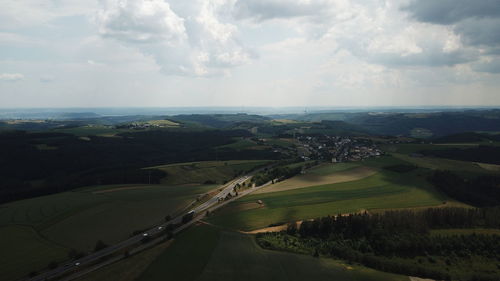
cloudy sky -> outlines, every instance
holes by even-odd
[[[241,0],[1,0],[0,5],[0,107],[84,107],[107,106],[315,106],[446,105],[500,105],[500,1],[494,0]]]

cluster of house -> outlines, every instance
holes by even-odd
[[[365,139],[350,137],[332,136],[322,135],[320,136],[301,136],[297,138],[299,145],[297,152],[301,158],[307,161],[315,159],[326,160],[333,162],[360,161],[367,158],[381,156],[383,153],[374,143],[369,140]]]
[[[166,126],[159,124],[154,124],[145,122],[141,123],[137,122],[132,122],[134,123],[129,123],[121,125],[116,126],[116,128],[121,129],[135,129],[139,130],[153,128],[161,128],[166,127]]]

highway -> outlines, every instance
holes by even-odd
[[[147,236],[155,236],[161,233],[168,224],[180,224],[185,213],[176,217],[169,221],[148,230],[143,233],[134,236],[117,244],[110,246],[81,258],[64,264],[52,270],[44,272],[32,278],[26,278],[21,280],[37,281],[41,281],[53,279],[64,275],[79,271],[79,269],[94,264],[100,259],[126,248],[140,243]],[[195,222],[203,218],[207,210],[212,211],[238,198],[265,186],[265,185],[245,190],[236,197],[233,191],[235,186],[251,179],[254,174],[265,168],[262,168],[251,173],[231,181],[220,188],[221,190],[217,194],[193,209],[195,212],[195,217],[189,222],[173,230],[174,234],[186,228]],[[219,198],[225,199],[229,193],[234,196],[230,200],[222,201]],[[71,280],[66,278],[65,280]]]

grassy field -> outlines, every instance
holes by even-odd
[[[130,281],[135,281],[154,260],[169,247],[172,241],[168,241],[153,248],[144,251],[125,259],[119,261],[113,264],[104,267],[74,280],[78,281],[107,281],[111,280]]]
[[[424,168],[457,171],[462,171],[471,174],[477,174],[494,172],[498,172],[498,168],[497,165],[486,164],[463,161],[433,157],[412,157],[410,154],[425,150],[438,150],[454,148],[466,148],[479,145],[479,143],[463,143],[461,144],[409,144],[387,145],[382,146],[382,148],[393,156],[399,159]]]
[[[144,281],[164,280],[169,276],[176,280],[216,280],[220,281],[229,280],[243,281],[248,280],[271,280],[275,281],[284,280],[334,280],[338,281],[359,280],[376,281],[380,280],[389,281],[407,281],[408,277],[385,273],[361,267],[344,265],[337,261],[331,259],[315,258],[309,256],[264,250],[256,244],[253,237],[235,232],[225,231],[209,226],[197,226],[180,235],[174,242],[143,274],[139,280]]]
[[[22,276],[27,274],[32,271],[38,270],[47,267],[50,262],[62,262],[67,256],[69,250],[48,241],[39,235],[33,228],[26,226],[14,225],[0,227],[0,248],[2,252],[0,256],[0,280],[15,280]]]
[[[245,138],[237,138],[234,143],[231,143],[226,145],[218,146],[219,149],[228,148],[238,150],[240,150],[252,148],[257,146],[259,145],[255,142],[249,139]]]
[[[362,179],[375,174],[377,170],[373,168],[359,165],[360,164],[348,163],[343,163],[339,164],[324,164],[309,170],[308,170],[306,174],[299,175],[292,178],[266,187],[254,193],[256,194],[283,191],[319,185],[330,184],[353,181]]]
[[[316,174],[317,175],[330,175],[334,173],[352,169],[360,166],[362,165],[358,162],[348,162],[344,163],[328,164],[323,164],[308,170],[308,173]]]
[[[391,152],[406,154],[414,153],[418,153],[419,151],[430,150],[439,150],[451,148],[466,148],[472,146],[479,145],[476,143],[464,143],[462,144],[392,144],[382,145],[381,148],[386,151]]]
[[[321,216],[330,215],[382,208],[402,208],[441,205],[446,198],[437,192],[420,176],[421,170],[415,170],[410,173],[400,174],[383,170],[378,173],[360,180],[341,183],[321,185],[284,191],[250,195],[242,198],[230,204],[225,208],[217,212],[209,219],[212,223],[223,226],[247,231],[264,227],[274,223],[305,219]],[[254,208],[248,208],[249,204],[262,199],[264,205],[253,204]]]
[[[219,231],[215,228],[203,225],[202,226],[192,227],[175,239],[174,243],[152,263],[138,279],[140,281],[166,280],[166,276],[170,276],[174,279],[179,281],[188,280],[194,280],[201,274],[212,254],[219,240]]]
[[[408,155],[396,153],[391,154],[397,158],[420,167],[429,169],[434,170],[444,170],[457,171],[464,172],[470,174],[481,174],[495,172],[490,169],[473,162],[461,161],[441,158],[427,157],[412,157]]]
[[[147,121],[141,122],[138,123],[154,125],[162,127],[179,127],[180,125],[179,123],[169,120],[151,120]]]
[[[84,188],[73,191],[8,203],[0,206],[0,229],[4,238],[3,231],[16,239],[16,247],[2,247],[2,256],[9,257],[9,262],[0,267],[0,275],[9,273],[20,277],[34,270],[39,270],[47,266],[50,261],[64,258],[71,247],[83,251],[91,251],[98,239],[110,244],[118,242],[129,237],[133,231],[144,229],[161,222],[166,215],[182,210],[199,195],[216,187],[212,185],[170,186],[154,185],[130,185],[120,186],[114,185]],[[17,245],[29,245],[37,253],[27,254],[28,249],[24,252],[19,250]]]
[[[214,181],[220,184],[236,177],[241,174],[249,171],[257,167],[262,166],[269,162],[265,160],[232,160],[230,161],[210,161],[174,164],[152,167],[153,168],[161,170],[167,173],[167,176],[162,180],[162,184],[177,185],[181,184],[204,183],[207,181]]]

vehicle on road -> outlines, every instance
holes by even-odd
[[[195,212],[194,210],[191,210],[182,217],[182,223],[186,223],[192,220],[194,216]]]

